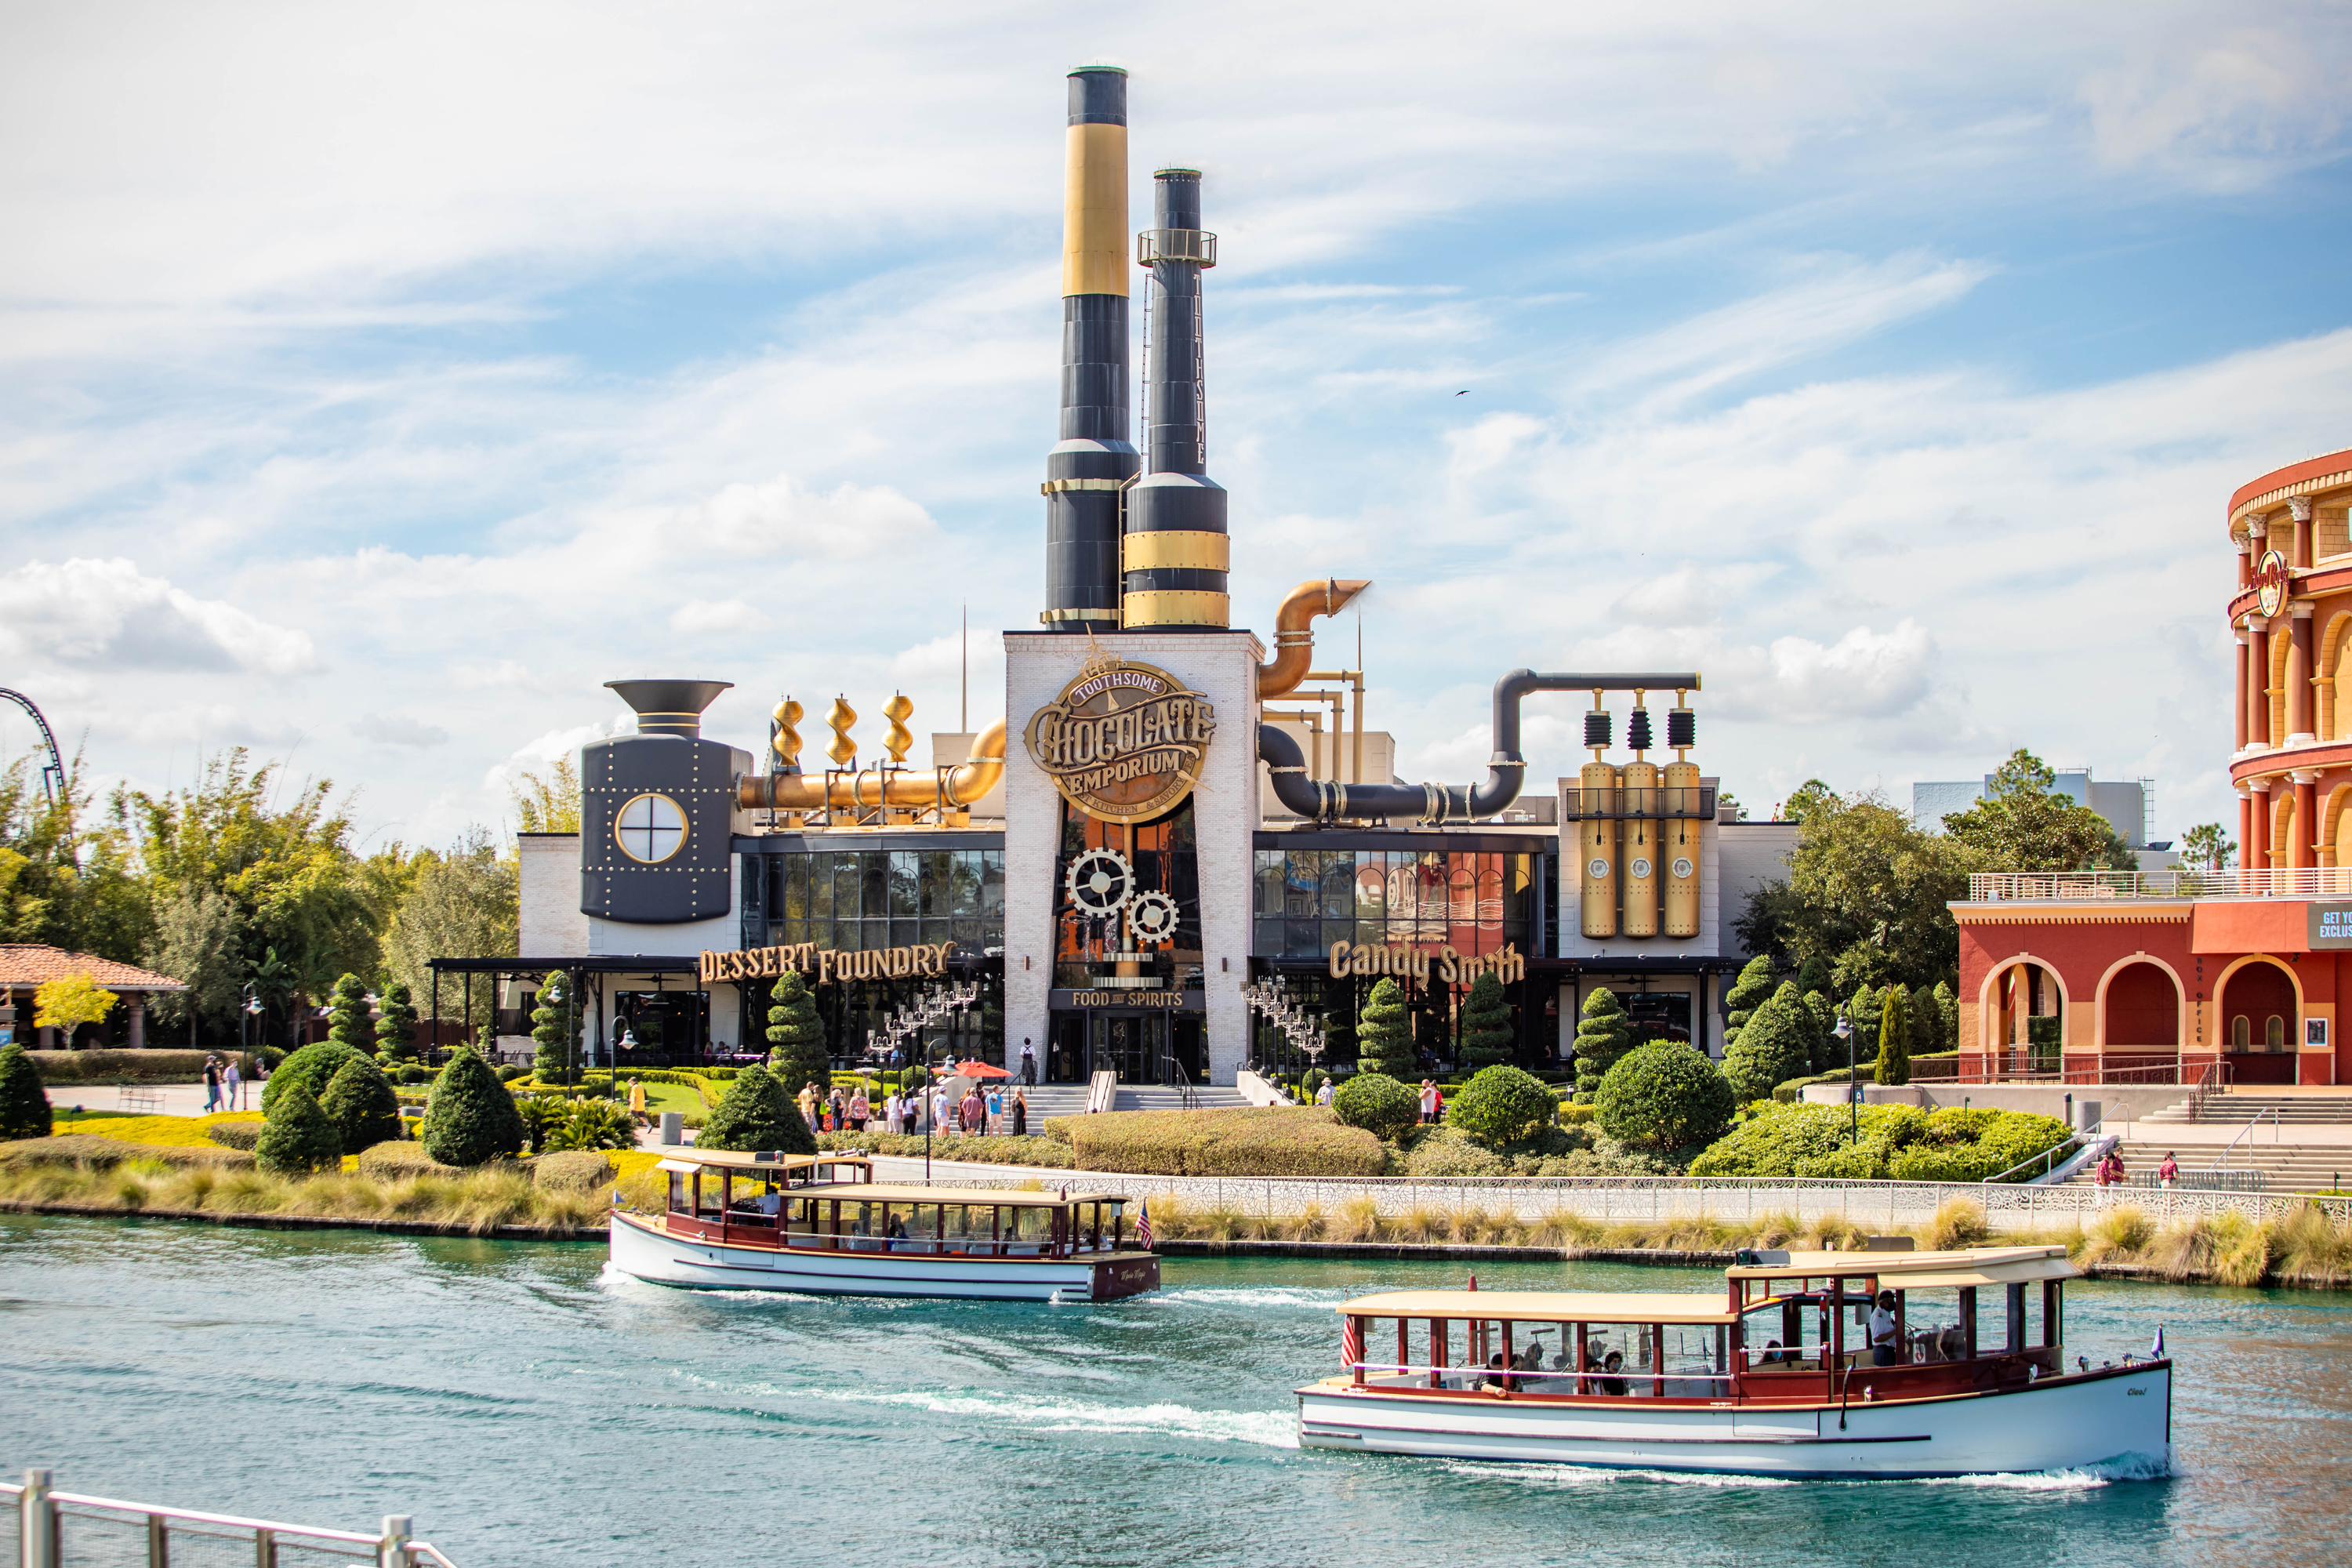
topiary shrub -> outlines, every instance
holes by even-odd
[[[572,1049],[575,1029],[567,975],[560,970],[547,973],[530,1016],[535,1047],[532,1072],[541,1082],[552,1083],[564,1080],[574,1067]]]
[[[1516,1034],[1511,1026],[1511,1008],[1500,982],[1492,971],[1484,971],[1475,978],[1465,1001],[1462,1019],[1464,1060],[1475,1069],[1508,1062],[1516,1046]]]
[[[14,1044],[0,1048],[0,1140],[10,1141],[49,1136],[52,1131],[52,1112],[40,1072],[21,1046]]]
[[[763,1067],[752,1066],[737,1075],[697,1138],[697,1147],[740,1151],[775,1151],[810,1155],[817,1152],[814,1133],[780,1080]]]
[[[1909,1083],[1911,1038],[1908,994],[1899,986],[1889,987],[1882,1009],[1875,1080],[1882,1085],[1898,1086]]]
[[[1725,998],[1727,1013],[1725,1038],[1727,1052],[1757,1010],[1777,992],[1772,963],[1769,957],[1760,955],[1750,960],[1743,968]]]
[[[356,1053],[371,1054],[377,1049],[371,1006],[364,984],[355,973],[345,973],[334,983],[329,1001],[330,1040]]]
[[[1549,1088],[1528,1073],[1510,1066],[1490,1066],[1477,1072],[1446,1107],[1446,1122],[1486,1148],[1499,1149],[1524,1142],[1555,1125],[1559,1102]]]
[[[1661,1153],[1712,1142],[1723,1132],[1735,1108],[1732,1088],[1713,1062],[1685,1042],[1659,1041],[1628,1051],[1602,1079],[1594,1095],[1598,1123],[1606,1134],[1629,1146]]]
[[[289,1084],[268,1112],[254,1152],[260,1169],[279,1175],[304,1175],[338,1166],[343,1151],[335,1126],[306,1087],[299,1082]]]
[[[1835,1008],[1824,993],[1816,990],[1804,993],[1803,1004],[1810,1026],[1810,1073],[1816,1074],[1831,1071],[1833,1066],[1843,1066],[1843,1042],[1834,1034]],[[1840,1058],[1832,1063],[1832,1057]]]
[[[374,1031],[378,1056],[404,1062],[416,1056],[415,1032],[419,1018],[408,987],[403,983],[394,982],[383,991]]]
[[[1360,1074],[1381,1075],[1399,1081],[1410,1075],[1415,1060],[1409,1012],[1402,991],[1392,977],[1383,975],[1373,985],[1356,1027]]]
[[[1770,1098],[1778,1084],[1808,1072],[1812,1056],[1812,1029],[1803,1002],[1793,984],[1786,984],[1755,1010],[1736,1041],[1726,1051],[1721,1069],[1739,1102]]]
[[[1411,1087],[1384,1073],[1361,1070],[1344,1082],[1336,1092],[1331,1109],[1341,1124],[1364,1130],[1387,1142],[1395,1142],[1419,1121],[1420,1100]]]
[[[1611,989],[1597,986],[1583,1003],[1574,1045],[1576,1062],[1576,1100],[1592,1102],[1601,1081],[1633,1045],[1631,1021]]]
[[[404,1131],[397,1099],[390,1083],[373,1059],[356,1054],[337,1072],[320,1105],[336,1128],[342,1151],[355,1153],[382,1142],[401,1139]]]
[[[205,1130],[209,1141],[224,1148],[249,1152],[255,1149],[263,1128],[262,1122],[245,1121],[209,1123]]]
[[[1075,1166],[1087,1171],[1181,1175],[1276,1176],[1345,1176],[1386,1174],[1391,1162],[1387,1147],[1367,1130],[1339,1124],[1328,1109],[1309,1107],[1117,1112],[1055,1119],[1046,1132],[1068,1137]],[[997,1144],[1015,1140],[967,1140],[981,1157],[992,1157]]]
[[[404,1086],[426,1082],[431,1076],[425,1068],[414,1062],[405,1062],[398,1068],[398,1081]]]
[[[537,1160],[532,1175],[533,1185],[544,1190],[562,1192],[589,1192],[614,1181],[616,1172],[609,1158],[599,1150],[575,1150],[550,1153]]]
[[[477,1166],[517,1155],[523,1144],[523,1126],[513,1100],[480,1056],[469,1047],[459,1047],[436,1079],[419,1132],[425,1152],[437,1162],[455,1166]]]
[[[360,1175],[380,1182],[393,1182],[436,1174],[452,1176],[464,1174],[460,1169],[436,1162],[418,1142],[405,1141],[395,1142],[382,1142],[361,1152],[356,1162]]]
[[[322,1099],[333,1079],[345,1063],[358,1057],[358,1051],[330,1039],[308,1045],[291,1054],[274,1070],[263,1089],[261,1107],[265,1113],[273,1109],[278,1098],[298,1085],[315,1100]]]
[[[531,1075],[531,1069],[514,1064],[502,1064],[496,1068],[496,1076],[500,1083],[511,1083]]]
[[[1419,1140],[1406,1160],[1404,1174],[1414,1176],[1476,1176],[1504,1174],[1511,1166],[1504,1157],[1451,1126],[1433,1129]]]

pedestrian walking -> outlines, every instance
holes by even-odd
[[[208,1053],[204,1063],[204,1081],[206,1091],[205,1113],[210,1114],[218,1110],[221,1095],[222,1080],[219,1058]]]
[[[1036,1082],[1036,1065],[1034,1048],[1030,1039],[1024,1037],[1020,1053],[1021,1083],[1027,1086],[1034,1086]]]
[[[894,1087],[886,1097],[883,1112],[883,1131],[897,1131],[900,1125],[902,1099],[898,1090]]]
[[[1438,1121],[1443,1104],[1443,1096],[1433,1079],[1425,1078],[1421,1087],[1420,1097],[1421,1121],[1425,1125]]]
[[[1013,1100],[1012,1116],[1013,1120],[1013,1136],[1025,1137],[1027,1133],[1028,1108],[1024,1089],[1016,1089]]]
[[[2162,1187],[2168,1189],[2174,1187],[2179,1173],[2176,1153],[2168,1152],[2158,1167],[2157,1173]]]
[[[646,1089],[640,1081],[633,1077],[628,1083],[628,1106],[631,1115],[641,1119],[646,1116],[647,1104]]]
[[[853,1130],[863,1132],[871,1115],[871,1105],[862,1083],[852,1096],[847,1106],[848,1123]]]
[[[797,1097],[799,1107],[803,1117],[813,1130],[818,1126],[818,1117],[816,1110],[816,1093],[814,1082],[804,1083]]]
[[[234,1111],[242,1109],[240,1100],[243,1085],[237,1058],[232,1056],[226,1063],[222,1077],[225,1110]]]

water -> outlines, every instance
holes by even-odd
[[[1601,1563],[2124,1564],[2345,1562],[2338,1534],[2352,1498],[2352,1296],[2082,1283],[2069,1288],[2071,1348],[2100,1360],[2143,1349],[2160,1319],[2178,1361],[2177,1475],[2158,1480],[2055,1476],[1923,1483],[1769,1483],[1299,1451],[1287,1390],[1337,1361],[1336,1301],[1368,1289],[1459,1282],[1458,1265],[1167,1259],[1161,1294],[1104,1306],[850,1301],[664,1289],[608,1274],[597,1247],[247,1232],[175,1224],[0,1216],[0,1469],[53,1464],[68,1489],[356,1529],[404,1511],[465,1568],[656,1561],[702,1568],[835,1559],[873,1564],[1265,1564]],[[1682,1289],[1712,1274],[1593,1265],[1481,1268],[1487,1288]]]

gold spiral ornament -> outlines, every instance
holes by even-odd
[[[826,722],[835,732],[835,740],[826,747],[826,753],[837,766],[846,766],[857,754],[856,745],[849,731],[859,715],[846,703],[845,697],[837,696],[826,717]]]
[[[884,706],[883,712],[891,723],[884,743],[894,763],[903,763],[906,753],[912,744],[914,737],[903,722],[913,711],[913,703],[901,693],[894,693],[893,698]]]
[[[787,696],[772,711],[772,719],[777,728],[772,745],[773,751],[786,771],[797,771],[797,758],[803,743],[796,727],[805,714],[802,704]]]

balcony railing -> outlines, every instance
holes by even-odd
[[[2352,867],[2137,871],[1999,872],[1970,874],[1968,901],[1974,903],[2013,901],[2089,901],[2108,900],[2257,899],[2352,900]]]

